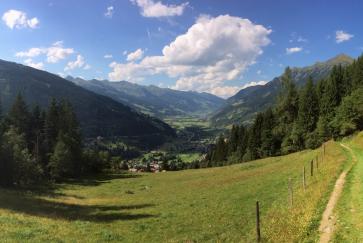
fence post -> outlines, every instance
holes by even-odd
[[[303,168],[303,184],[304,192],[306,189],[306,182],[305,169],[305,165]]]
[[[311,166],[310,164],[311,170],[311,175],[312,177],[314,173],[313,160],[311,160]]]
[[[323,150],[324,152],[323,153],[325,157],[325,144],[323,144]]]
[[[257,242],[261,242],[260,224],[260,214],[259,205],[259,201],[256,201],[256,226]]]
[[[290,176],[289,181],[289,187],[290,201],[290,206],[293,207],[293,193],[292,180]]]
[[[319,163],[318,158],[314,159],[316,160],[316,166],[318,172],[319,167]]]

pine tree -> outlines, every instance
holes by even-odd
[[[48,164],[50,176],[55,180],[59,180],[63,177],[69,177],[73,175],[72,171],[73,169],[73,158],[70,146],[68,145],[64,135],[60,134],[57,140],[53,154],[51,155],[49,165]]]
[[[261,157],[265,157],[274,155],[277,153],[278,147],[275,136],[274,136],[273,132],[275,125],[275,116],[271,108],[268,108],[263,114],[263,121],[261,131]]]
[[[12,126],[16,128],[20,134],[24,134],[27,142],[30,140],[30,117],[29,112],[27,106],[20,93],[19,93],[16,98],[14,103],[11,108],[8,115],[9,122]]]
[[[239,160],[243,159],[243,157],[246,152],[248,144],[248,139],[249,141],[248,135],[248,131],[246,127],[242,125],[239,128],[239,138],[237,152],[237,159]]]
[[[56,100],[53,98],[50,103],[48,110],[46,113],[45,119],[44,132],[45,140],[44,142],[47,153],[50,153],[54,149],[58,135],[59,135],[59,118],[60,120],[59,112],[59,108]]]
[[[251,128],[250,128],[248,144],[248,148],[249,156],[251,160],[257,159],[261,157],[261,151],[260,153],[262,142],[261,135],[263,124],[263,114],[259,113],[256,117],[254,122]]]
[[[217,139],[216,147],[212,155],[212,161],[217,165],[221,165],[226,159],[228,153],[228,149],[227,145],[223,136],[219,136],[218,141]]]
[[[230,155],[236,151],[238,146],[239,136],[239,127],[237,125],[233,125],[230,132],[228,143],[228,154]]]
[[[312,78],[310,77],[302,90],[300,94],[299,101],[299,107],[297,123],[299,129],[300,129],[305,133],[309,133],[314,131],[316,127],[316,125],[319,115],[319,110],[317,97],[315,87]]]
[[[292,78],[292,72],[290,68],[286,68],[285,72],[282,77],[282,88],[280,94],[278,98],[278,102],[276,107],[277,113],[280,118],[281,122],[285,124],[289,124],[293,123],[297,116],[298,110],[298,94],[296,86]]]

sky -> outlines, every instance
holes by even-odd
[[[318,61],[324,61],[342,53],[357,58],[363,51],[363,29],[360,25],[363,21],[363,2],[350,0],[343,1],[313,0],[298,1],[292,0],[149,0],[58,0],[0,0],[0,59],[17,62],[63,76],[70,75],[87,79],[95,79],[117,81],[125,80],[143,85],[153,85],[181,90],[191,90],[201,92],[208,92],[226,98],[246,87],[265,83],[280,75],[287,66],[296,67],[311,65]]]

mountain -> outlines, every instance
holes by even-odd
[[[204,116],[215,111],[225,104],[225,100],[211,94],[186,91],[180,91],[167,88],[161,88],[152,85],[148,86],[144,86],[124,81],[115,82],[95,80],[84,80],[80,78],[75,78],[68,76],[67,79],[84,88],[99,94],[102,94],[131,107],[141,112],[161,118],[173,116],[189,115],[198,116]]]
[[[233,124],[244,123],[250,123],[258,112],[262,111],[273,105],[279,93],[281,86],[281,76],[275,78],[271,81],[264,85],[250,87],[242,90],[227,100],[225,105],[211,116],[211,121],[214,126],[229,126]],[[335,65],[347,65],[352,63],[353,59],[345,54],[341,54],[324,62],[318,62],[311,66],[300,68],[292,68],[292,77],[298,86],[302,86],[307,80],[311,76],[315,82],[328,76],[330,72]]]
[[[0,92],[1,104],[6,112],[13,102],[19,91],[29,105],[38,104],[42,107],[46,107],[49,103],[52,97],[59,99],[68,99],[74,108],[81,125],[82,132],[85,137],[94,137],[98,136],[111,137],[117,137],[121,136],[132,137],[141,137],[150,136],[154,138],[153,142],[157,143],[157,138],[161,142],[164,137],[175,135],[175,131],[170,126],[155,118],[139,113],[128,107],[108,97],[97,94],[76,85],[56,75],[19,64],[0,60]]]

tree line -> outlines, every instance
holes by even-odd
[[[0,106],[0,185],[5,186],[11,186],[18,185],[20,186],[38,183],[45,180],[59,180],[70,177],[77,177],[85,173],[100,170],[104,164],[98,152],[84,149],[82,143],[82,138],[78,120],[70,103],[64,100],[60,101],[52,99],[46,110],[42,110],[37,104],[30,110],[20,93],[16,98],[8,113],[3,115],[1,111],[1,103]]]
[[[244,161],[248,161],[273,156],[282,155],[306,149],[313,149],[319,147],[323,142],[352,134],[363,129],[363,54],[349,66],[334,66],[328,78],[320,80],[315,85],[311,76],[303,87],[298,88],[293,81],[290,68],[286,68],[281,80],[281,91],[274,106],[257,114],[252,124],[248,126],[244,125],[234,125],[226,136],[221,135],[217,140],[215,145],[207,155],[208,166],[219,166]]]

